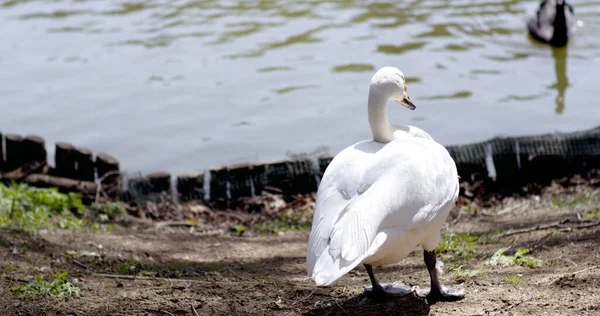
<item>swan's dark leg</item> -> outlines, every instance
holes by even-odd
[[[460,300],[464,298],[465,294],[464,290],[460,289],[456,289],[448,288],[442,285],[439,281],[438,275],[436,267],[436,255],[435,251],[428,251],[424,250],[424,260],[430,275],[431,285],[431,289],[419,289],[416,291],[418,296],[426,297],[430,303],[440,301],[455,301]]]
[[[367,296],[378,299],[382,299],[388,297],[395,297],[404,296],[412,293],[413,289],[409,286],[399,282],[395,282],[391,284],[380,284],[375,277],[373,272],[372,265],[364,264],[367,271],[372,284],[372,286],[364,288],[364,291]]]
[[[374,275],[373,270],[371,265],[365,264],[364,265],[367,271],[372,284],[373,285],[369,288],[370,287],[365,287],[365,293],[370,296],[375,298],[379,298],[386,297],[386,294],[383,288],[379,283]]]

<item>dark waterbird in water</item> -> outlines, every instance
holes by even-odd
[[[572,23],[574,12],[572,6],[563,0],[544,0],[541,3],[536,15],[529,20],[528,27],[529,32],[534,39],[551,45],[557,47],[565,46],[572,35],[573,28]]]

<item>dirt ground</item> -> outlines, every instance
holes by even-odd
[[[487,209],[465,202],[452,213],[442,234],[466,232],[479,238],[459,250],[440,255],[447,269],[441,279],[444,284],[465,289],[467,294],[464,300],[456,302],[428,304],[426,300],[412,296],[384,301],[374,301],[363,296],[363,286],[370,284],[363,266],[358,267],[328,287],[317,287],[305,274],[305,255],[308,232],[293,231],[267,236],[254,235],[249,232],[241,236],[229,232],[212,234],[192,231],[187,227],[146,225],[115,226],[107,231],[50,230],[35,236],[12,230],[0,230],[0,315],[193,315],[192,305],[199,315],[500,315],[600,315],[600,191],[588,186],[579,186],[568,189],[550,188],[540,195],[527,198],[507,198]],[[46,275],[56,270],[68,272],[68,280],[82,289],[79,297],[64,299],[45,298],[31,301],[19,301],[10,287],[28,282],[36,274]],[[401,280],[409,284],[428,286],[428,276],[420,250],[416,249],[409,257],[397,264],[374,269],[381,282]],[[532,256],[543,261],[540,267],[486,265],[487,260],[498,250],[506,247],[509,254],[523,248],[529,249]],[[481,270],[479,275],[460,278],[451,269],[462,265],[464,269]],[[545,224],[551,225],[526,232],[517,230]]]

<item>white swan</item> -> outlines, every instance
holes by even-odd
[[[447,150],[424,131],[412,126],[394,126],[389,123],[387,113],[387,101],[393,99],[413,111],[416,107],[408,97],[404,74],[395,67],[384,67],[377,71],[371,81],[368,102],[368,114],[373,140],[362,141],[343,150],[331,161],[324,174],[319,186],[307,252],[307,273],[319,285],[329,285],[361,263],[365,266],[373,286],[364,288],[367,295],[378,297],[407,295],[414,291],[420,296],[427,296],[428,300],[457,300],[464,297],[464,291],[445,287],[440,284],[437,274],[435,249],[440,239],[440,230],[456,200],[459,192],[457,169]],[[398,282],[391,284],[378,284],[371,267],[395,263],[407,256],[418,245],[423,245],[425,262],[431,277],[431,290],[414,288]]]

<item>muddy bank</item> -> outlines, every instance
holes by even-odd
[[[247,222],[216,221],[201,223],[203,217],[198,216],[194,225],[163,225],[174,221],[150,222],[131,222],[107,225],[97,230],[48,230],[36,236],[5,229],[0,233],[0,305],[5,315],[193,315],[192,305],[198,314],[289,315],[460,315],[528,314],[543,315],[597,315],[600,311],[600,191],[589,184],[566,186],[556,184],[528,197],[509,197],[485,206],[463,200],[448,220],[440,250],[446,273],[441,278],[446,284],[467,289],[467,297],[461,302],[429,304],[424,300],[412,297],[380,302],[371,301],[362,295],[362,287],[368,284],[368,276],[362,267],[358,267],[329,287],[317,287],[305,275],[304,258],[308,232],[302,228],[265,232],[255,231],[250,224],[242,232],[229,229]],[[11,288],[28,283],[37,275],[49,276],[52,271],[67,271],[69,282],[81,289],[79,296],[67,299],[45,298],[28,301],[20,300]],[[418,249],[398,264],[375,269],[382,283],[397,280],[426,287],[429,278]],[[519,250],[527,249],[531,264],[491,265],[490,261],[501,248],[512,259]],[[279,209],[273,197],[263,208]],[[312,210],[308,199],[298,209]]]

